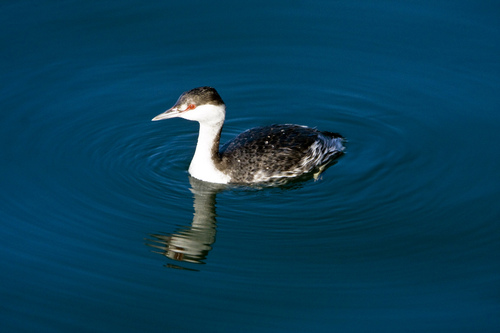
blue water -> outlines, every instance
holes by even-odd
[[[494,1],[256,1],[252,2],[26,1],[0,3],[1,88],[0,93],[0,205],[1,331],[6,332],[494,332],[500,331],[500,83],[500,6]],[[218,188],[189,178],[187,170],[196,143],[197,124],[181,119],[150,122],[151,118],[169,108],[183,91],[202,85],[216,86],[228,108],[222,142],[248,128],[273,123],[297,123],[343,134],[348,140],[346,154],[319,179],[268,189]]]

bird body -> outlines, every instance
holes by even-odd
[[[214,183],[222,183],[251,184],[271,182],[295,177],[310,173],[320,172],[337,157],[342,154],[344,148],[342,144],[344,140],[341,135],[304,126],[285,124],[253,128],[244,132],[225,144],[219,150],[220,136],[225,117],[225,104],[215,89],[210,87],[199,87],[183,93],[173,107],[152,119],[159,120],[176,117],[180,117],[190,120],[198,121],[200,125],[198,140],[194,156],[189,167],[189,174],[198,179]]]

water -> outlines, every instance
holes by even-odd
[[[3,332],[256,332],[411,332],[497,332],[500,327],[499,155],[500,105],[500,10],[495,1],[443,1],[335,1],[215,2],[185,1],[174,3],[17,1],[0,4],[1,25],[0,202],[2,249],[1,319]],[[215,188],[188,178],[187,170],[196,140],[197,124],[179,119],[151,123],[150,119],[173,104],[181,92],[202,85],[216,86],[229,108],[222,142],[247,128],[274,123],[296,123],[339,132],[348,138],[346,154],[317,181],[308,181],[271,189]]]

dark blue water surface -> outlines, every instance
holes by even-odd
[[[0,7],[1,82],[0,99],[0,204],[1,332],[496,332],[500,331],[500,7],[496,1],[163,1],[20,1],[3,1]],[[348,140],[346,154],[317,181],[311,180],[283,187],[259,189],[216,187],[189,178],[187,171],[197,139],[197,124],[179,118],[151,123],[151,118],[169,108],[183,91],[202,85],[215,86],[229,107],[222,142],[250,127],[275,123],[296,123],[342,133]]]

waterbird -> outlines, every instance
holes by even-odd
[[[323,170],[342,154],[345,148],[343,144],[345,140],[340,134],[294,124],[277,124],[249,129],[240,134],[219,148],[222,128],[225,120],[226,106],[216,89],[206,86],[189,90],[181,94],[174,106],[153,118],[154,121],[178,117],[199,122],[199,133],[196,149],[188,170],[189,174],[193,177],[206,182],[225,184],[247,184],[274,183],[308,174],[312,174],[316,180]]]

